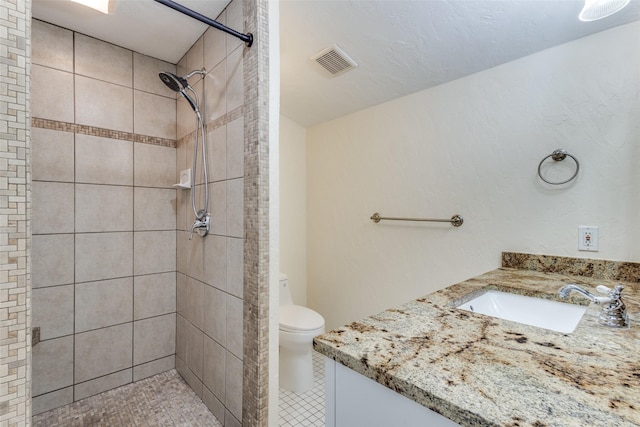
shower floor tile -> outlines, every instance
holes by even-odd
[[[142,426],[147,427],[190,426],[222,427],[221,423],[208,410],[202,401],[189,387],[174,369],[146,379],[130,384],[33,416],[33,427],[71,427],[90,426],[101,427]]]
[[[322,356],[313,350],[314,385],[312,389],[303,393],[296,393],[281,389],[279,392],[279,409],[280,427],[298,427],[302,426],[319,427],[325,427],[325,401],[324,378],[324,361]]]

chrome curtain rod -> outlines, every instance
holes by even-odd
[[[177,3],[171,0],[155,0],[155,1],[182,13],[208,25],[218,29],[236,37],[240,39],[246,43],[247,47],[251,47],[253,42],[253,35],[250,33],[244,34],[234,30],[222,24],[199,13]]]
[[[452,219],[438,219],[416,218],[390,217],[384,217],[376,212],[370,218],[373,222],[378,223],[382,220],[412,221],[427,222],[449,222],[452,226],[458,227],[463,224],[463,218],[459,215],[455,215],[450,218]]]

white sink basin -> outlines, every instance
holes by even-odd
[[[490,290],[485,293],[457,307],[464,310],[529,325],[564,333],[569,333],[573,332],[588,308],[584,306],[502,292]]]

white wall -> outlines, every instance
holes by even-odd
[[[307,129],[308,215],[308,305],[325,316],[330,329],[500,266],[500,252],[508,251],[621,260],[640,261],[638,214],[640,206],[640,23],[636,22],[526,57],[513,62]],[[539,161],[557,148],[565,148],[582,162],[579,176],[571,184],[555,187],[541,183],[536,173]],[[456,213],[464,216],[465,224],[458,229],[447,225],[388,222],[373,224],[368,218],[376,211],[389,216],[436,217],[447,218]],[[577,225],[600,226],[600,251],[596,253],[577,251]],[[568,159],[547,172],[552,173],[570,165]]]
[[[296,304],[307,305],[307,184],[306,147],[305,143],[306,133],[305,129],[287,117],[280,116],[280,214],[280,272],[287,274],[293,299]]]

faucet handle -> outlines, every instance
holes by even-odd
[[[618,299],[621,297],[621,293],[624,288],[624,286],[620,285],[618,285],[613,289],[603,285],[598,285],[596,288],[597,291],[603,294],[607,294],[610,297],[614,299]]]
[[[608,292],[608,298],[610,301],[608,304],[604,305],[600,314],[598,322],[604,325],[615,328],[629,328],[629,318],[626,312],[626,308],[621,295],[624,286],[618,285],[613,289],[601,285],[596,288],[599,292]]]

